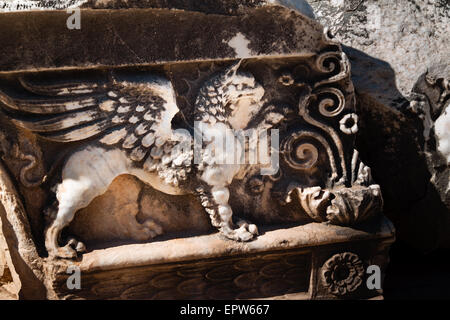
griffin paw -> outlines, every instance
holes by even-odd
[[[83,243],[78,241],[73,238],[69,239],[66,245],[62,247],[55,248],[55,249],[49,252],[49,257],[55,258],[68,259],[73,259],[77,258],[78,254],[81,253],[86,252],[86,248],[84,244]]]
[[[78,253],[82,253],[86,252],[86,248],[83,242],[77,240],[73,238],[70,238],[68,241],[67,245],[73,248]]]
[[[246,242],[252,240],[257,234],[258,236],[258,230],[256,225],[252,224],[250,224],[244,221],[239,221],[238,224],[239,228],[232,230],[233,229],[223,230],[224,235],[228,238],[237,241]]]

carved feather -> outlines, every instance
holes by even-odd
[[[15,99],[9,96],[0,90],[0,101],[7,107],[11,109],[28,113],[43,114],[48,114],[63,113],[68,111],[72,111],[87,108],[96,107],[98,103],[96,99],[92,97],[86,98],[81,98],[77,100],[62,101],[54,100],[31,100]]]
[[[62,83],[50,85],[47,84],[45,85],[33,83],[30,82],[21,77],[20,76],[19,80],[21,84],[26,90],[30,92],[38,95],[49,96],[58,96],[67,95],[74,94],[72,95],[83,94],[89,94],[100,91],[105,89],[106,86],[104,84],[90,83]]]
[[[101,144],[118,147],[126,151],[132,161],[141,161],[149,155],[154,145],[160,147],[170,140],[173,134],[171,124],[173,118],[179,110],[176,104],[174,91],[170,81],[163,78],[151,76],[145,77],[140,76],[133,79],[115,79],[107,83],[35,84],[20,78],[20,83],[30,94],[28,98],[19,98],[11,96],[0,89],[0,101],[5,113],[15,125],[31,131],[46,139],[59,142],[67,142],[78,141],[96,137]],[[161,155],[154,148],[152,155],[159,159]]]

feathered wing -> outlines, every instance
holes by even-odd
[[[58,142],[65,142],[78,141],[96,137],[101,144],[109,146],[114,146],[126,151],[130,159],[137,162],[144,160],[149,153],[157,158],[162,155],[164,144],[170,140],[173,134],[171,124],[173,118],[179,110],[176,104],[175,93],[170,81],[160,77],[142,77],[135,80],[114,80],[106,84],[86,83],[47,85],[32,84],[21,80],[23,87],[32,94],[32,98],[15,98],[5,93],[0,88],[0,100],[7,116],[18,126],[29,130],[46,139]]]

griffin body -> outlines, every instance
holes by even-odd
[[[74,240],[60,247],[60,232],[72,221],[77,211],[88,206],[94,198],[104,193],[115,178],[124,174],[134,175],[145,183],[160,191],[174,195],[193,193],[199,197],[214,226],[230,239],[241,241],[251,240],[257,233],[256,226],[243,222],[234,225],[232,209],[228,203],[229,197],[228,187],[235,178],[242,175],[246,166],[239,164],[223,164],[219,159],[223,159],[223,154],[215,146],[216,141],[222,139],[229,141],[236,139],[229,129],[245,129],[255,114],[261,109],[264,90],[249,73],[238,72],[239,63],[209,79],[199,91],[195,104],[195,120],[199,122],[205,135],[201,150],[202,157],[199,163],[194,163],[194,149],[192,137],[187,130],[173,130],[171,121],[179,111],[174,90],[170,81],[162,77],[146,76],[129,79],[113,79],[107,84],[85,84],[42,86],[33,85],[23,82],[23,87],[40,98],[27,100],[14,98],[0,91],[0,100],[14,124],[38,134],[45,139],[60,142],[86,141],[83,147],[69,155],[64,163],[61,174],[61,182],[54,188],[58,202],[57,211],[46,230],[45,244],[50,257],[73,258],[84,249],[84,245]],[[246,149],[235,140],[234,151],[238,156]],[[158,234],[150,223],[146,228],[154,236]],[[25,114],[26,118],[19,116]]]

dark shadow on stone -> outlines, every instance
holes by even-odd
[[[441,249],[429,254],[421,254],[414,250],[404,243],[398,241],[392,247],[390,252],[391,260],[388,266],[384,283],[384,297],[386,300],[407,299],[450,299],[450,274],[448,271],[449,265],[448,260],[442,257],[448,257],[450,253],[448,249]]]
[[[358,134],[356,147],[359,151],[362,161],[372,169],[373,178],[381,187],[384,199],[384,213],[395,225],[397,232],[397,238],[421,252],[428,252],[440,247],[445,231],[449,231],[448,209],[441,200],[437,191],[430,181],[431,175],[423,151],[423,128],[417,125],[417,119],[403,111],[409,104],[408,99],[401,94],[396,85],[395,72],[388,63],[370,56],[356,49],[344,46],[344,51],[349,57],[352,67],[352,80],[355,86],[360,129]]]

